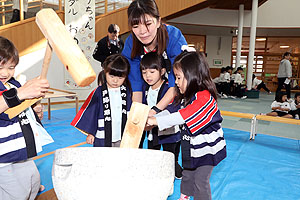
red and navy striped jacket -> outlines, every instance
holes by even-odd
[[[226,144],[223,135],[223,131],[221,126],[222,118],[215,99],[211,95],[207,90],[197,92],[193,98],[190,104],[183,108],[179,110],[180,115],[181,115],[185,122],[185,130],[182,131],[182,151],[183,167],[192,169],[201,166],[208,165],[215,166],[226,157]]]

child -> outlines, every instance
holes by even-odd
[[[48,81],[44,79],[35,78],[27,82],[22,86],[13,78],[15,70],[15,68],[19,61],[19,57],[18,52],[12,42],[5,38],[0,36],[0,199],[6,200],[17,199],[35,199],[40,187],[40,175],[34,162],[31,158],[37,155],[37,152],[41,151],[42,144],[39,137],[46,132],[38,122],[33,111],[30,107],[26,109],[17,116],[11,119],[3,112],[10,108],[19,105],[23,100],[28,99],[43,97],[48,90],[49,86]]]
[[[88,144],[93,144],[94,147],[119,147],[122,135],[127,119],[127,113],[130,109],[131,105],[131,88],[128,80],[129,64],[126,58],[118,54],[114,54],[106,58],[102,65],[103,69],[100,73],[98,77],[100,84],[88,97],[83,105],[71,123],[71,125],[88,134],[86,140]]]
[[[227,97],[235,98],[230,94],[232,94],[231,89],[231,78],[232,68],[231,66],[227,66],[225,69],[224,75],[222,79],[221,78],[222,90],[222,97],[220,98],[229,98]]]
[[[170,105],[168,109],[152,117],[148,117],[147,125],[158,125],[159,131],[176,125],[184,125],[184,129],[182,132],[182,138],[181,142],[182,148],[182,153],[183,175],[181,183],[181,195],[180,200],[189,199],[189,196],[194,196],[194,200],[207,199],[211,199],[211,193],[209,180],[214,166],[215,166],[226,157],[226,144],[223,135],[223,131],[221,126],[222,118],[216,102],[217,97],[216,90],[211,78],[208,65],[203,55],[196,52],[183,52],[175,59],[173,67],[176,80],[175,82],[180,93],[176,98],[174,103]],[[173,108],[180,104],[184,107],[171,114]]]
[[[142,60],[140,65],[143,79],[148,84],[143,87],[143,96],[142,103],[149,105],[153,109],[157,112],[161,111],[155,106],[163,97],[169,88],[167,80],[165,77],[166,70],[164,62],[164,59],[155,52],[151,52],[143,56]],[[175,151],[180,148],[180,134],[179,127],[174,128],[167,130],[171,133],[168,135],[160,135],[160,132],[156,126],[151,130],[147,131],[148,137],[148,149],[153,149],[160,150],[162,145],[164,151],[172,152],[175,156],[175,177],[180,178],[182,177],[182,169],[178,162],[178,157],[179,151]],[[144,133],[141,141],[140,148],[142,148],[145,136],[145,133]]]
[[[244,95],[244,93],[245,85],[243,84],[244,80],[244,78],[242,78],[243,69],[244,68],[238,67],[235,74],[234,79],[234,84],[235,96],[240,97],[238,98],[244,99],[248,97]]]
[[[287,113],[291,110],[290,104],[287,101],[287,97],[286,93],[279,91],[281,92],[276,93],[275,101],[271,104],[271,108],[273,111],[269,113],[268,113],[265,115],[272,116],[277,116],[287,118],[292,118],[294,117],[290,114]]]
[[[252,82],[252,89],[259,90],[262,88],[267,92],[270,94],[271,94],[271,91],[266,87],[265,83],[261,80],[257,79],[257,78],[253,73]]]
[[[215,83],[217,90],[218,93],[221,98],[227,98],[227,97],[226,93],[224,96],[223,91],[223,84],[225,80],[224,81],[224,77],[226,70],[226,68],[224,67],[222,67],[221,70],[219,77],[217,77],[214,79],[213,80],[214,84]]]
[[[293,100],[290,104],[291,108],[290,114],[292,114],[295,119],[299,119],[300,113],[300,92],[297,92],[295,95],[294,102]]]

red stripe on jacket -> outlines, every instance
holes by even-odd
[[[212,118],[218,110],[217,106],[215,104],[214,106],[215,100],[213,99],[207,106],[206,104],[210,101],[211,95],[208,90],[204,90],[196,93],[196,99],[190,104],[184,108],[179,110],[179,112],[183,118],[186,122],[187,126],[190,127],[202,120],[205,120],[195,127],[194,127],[190,130],[192,134],[193,133],[197,132],[200,128],[204,126],[212,120]],[[205,106],[204,110],[195,117],[190,121],[186,120]],[[209,110],[213,108],[213,109],[210,114],[205,118],[207,119],[202,119],[209,111]],[[212,107],[216,106],[215,107],[215,108]]]
[[[204,118],[205,116],[214,105],[214,104],[213,100],[210,104],[206,105],[205,104],[199,108],[197,111],[197,112],[201,109],[202,109],[204,105],[204,108],[202,112],[198,113],[198,115],[193,118],[194,119],[188,121],[187,124],[189,126],[191,126],[201,120],[202,120],[203,116]]]
[[[211,121],[212,121],[213,116],[215,115],[218,110],[218,109],[216,106],[213,110],[205,120],[198,125],[191,129],[190,130],[192,134],[197,132],[197,131],[203,127]]]
[[[97,88],[93,90],[85,101],[83,105],[82,106],[79,111],[74,118],[71,123],[72,126],[75,126],[78,122],[86,109],[91,101],[92,98]]]
[[[2,91],[0,91],[0,95],[2,95],[3,91],[4,92],[8,90],[6,89]]]
[[[206,104],[209,100],[210,98],[210,94],[206,89],[205,91],[201,91],[196,93],[196,98],[192,103],[188,105],[184,108],[179,110],[180,113],[184,120],[185,120],[190,117]]]

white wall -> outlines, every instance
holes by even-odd
[[[269,0],[258,8],[257,27],[264,28],[264,27],[281,28],[291,28],[300,27],[300,21],[299,23],[300,15],[299,9],[300,7],[300,0]],[[202,10],[201,10],[170,20],[170,22],[191,24],[208,25],[213,26],[224,26],[237,27],[238,23],[238,10],[229,10],[213,9],[207,8]],[[251,15],[251,11],[245,11],[244,22],[244,27],[250,27]]]
[[[206,48],[207,58],[210,68],[222,68],[220,67],[231,65],[231,55],[232,37],[230,36],[207,36],[206,39]],[[223,65],[221,66],[214,66],[213,63],[213,59],[222,59],[223,61]]]
[[[84,100],[95,87],[96,89],[96,79],[92,84],[90,89],[71,89],[64,85],[64,74],[65,72],[64,67],[55,53],[53,51],[48,73],[47,78],[50,84],[50,87],[69,91],[76,92],[80,100]],[[24,56],[20,57],[20,61],[16,69],[15,75],[22,74],[26,75],[28,81],[29,80],[40,75],[44,56],[45,52],[45,48],[35,52]],[[93,68],[97,75],[101,69],[99,62],[92,59],[91,64]],[[61,101],[69,101],[69,99],[63,98],[53,98],[50,102]],[[27,70],[24,72],[22,71]]]

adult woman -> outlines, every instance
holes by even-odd
[[[130,80],[133,92],[133,101],[142,102],[142,86],[144,82],[141,75],[140,66],[141,57],[146,53],[154,51],[163,56],[165,59],[170,61],[170,69],[168,75],[169,84],[170,88],[162,99],[154,109],[157,111],[152,110],[153,115],[158,111],[164,109],[172,100],[175,95],[175,80],[172,67],[173,62],[176,56],[180,54],[182,45],[187,45],[186,41],[180,30],[172,26],[162,24],[158,8],[154,0],[135,0],[130,5],[128,9],[128,23],[132,33],[126,40],[122,54],[128,59],[131,67],[129,75],[129,80]]]

